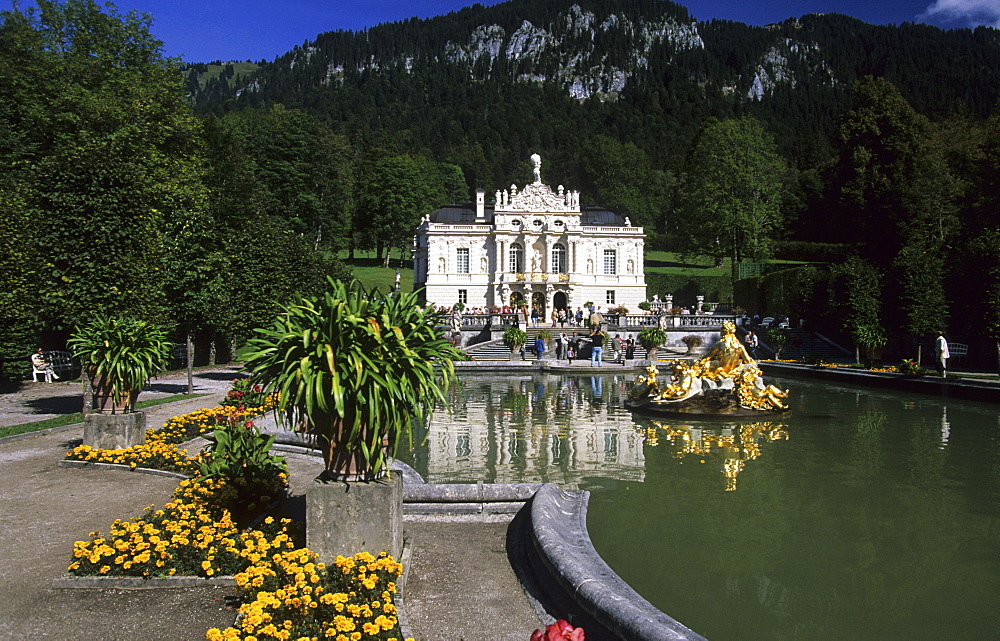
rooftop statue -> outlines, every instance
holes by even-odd
[[[703,357],[692,362],[680,359],[671,362],[668,383],[661,389],[658,379],[659,371],[652,363],[635,381],[625,405],[630,409],[662,415],[690,415],[730,417],[754,417],[762,414],[786,412],[789,408],[783,401],[789,392],[764,383],[757,362],[752,359],[736,336],[735,324],[725,320],[722,328],[721,337]]]

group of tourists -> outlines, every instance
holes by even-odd
[[[634,359],[634,354],[636,342],[634,336],[628,333],[623,340],[621,333],[607,339],[598,326],[593,326],[590,333],[583,337],[579,332],[573,332],[571,336],[564,332],[557,334],[554,339],[556,360],[566,360],[569,364],[580,358],[586,347],[590,346],[590,366],[602,366],[605,344],[613,357],[609,362],[624,364],[626,360]],[[540,358],[544,352],[545,344],[541,338],[536,338],[535,346]]]

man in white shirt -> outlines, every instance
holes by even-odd
[[[948,343],[944,336],[942,331],[938,331],[938,335],[935,342],[935,360],[936,368],[942,378],[946,378],[946,361],[950,356]]]

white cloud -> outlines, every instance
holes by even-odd
[[[920,17],[926,19],[962,24],[966,26],[987,25],[1000,28],[1000,0],[935,0]]]

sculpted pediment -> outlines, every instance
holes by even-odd
[[[560,184],[557,193],[541,182],[541,157],[535,154],[531,157],[535,181],[518,192],[516,185],[511,185],[510,190],[497,191],[495,211],[555,213],[579,212],[579,191],[565,191]]]

